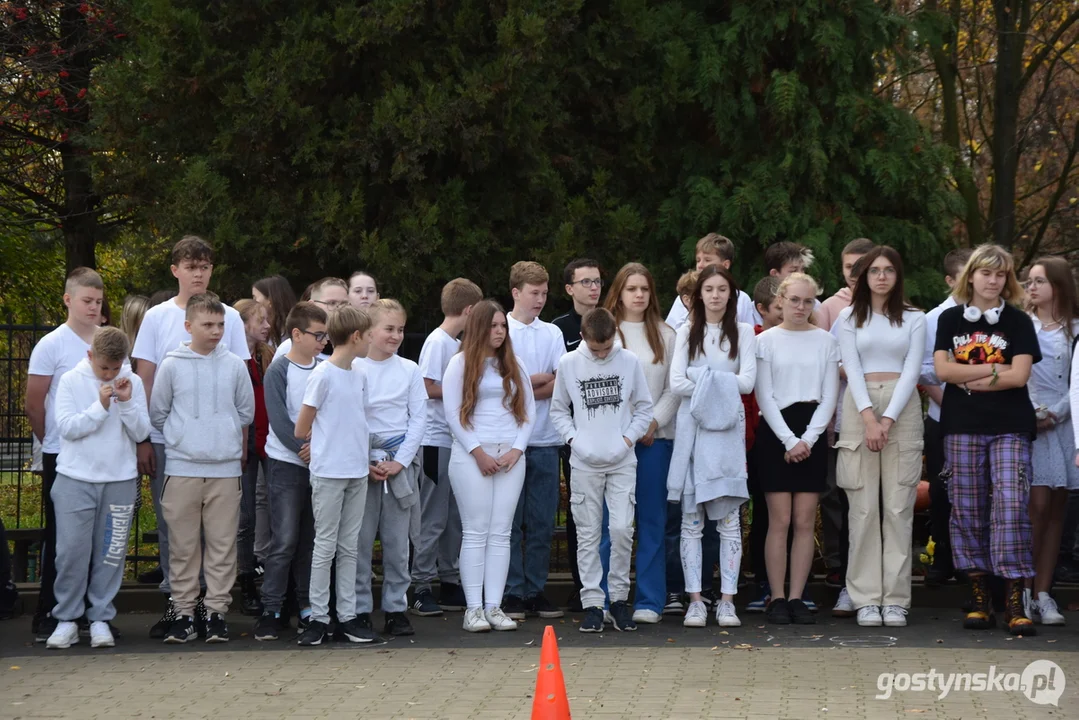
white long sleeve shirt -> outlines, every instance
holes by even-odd
[[[897,420],[915,390],[923,361],[926,341],[925,314],[913,309],[903,312],[901,325],[894,326],[887,316],[871,312],[862,328],[856,327],[852,305],[840,311],[837,323],[841,359],[847,375],[847,383],[859,413],[872,405],[864,375],[871,373],[900,373],[889,403],[882,416]]]
[[[946,310],[956,306],[956,302],[953,296],[949,295],[946,299],[935,308],[926,314],[926,339],[919,382],[924,386],[944,387],[936,375],[933,356],[936,340],[937,327],[940,315]],[[939,404],[930,397],[928,408],[928,414],[931,419],[939,422],[941,409]]]
[[[665,354],[659,363],[654,362],[655,357],[648,341],[644,322],[623,321],[618,327],[625,338],[625,348],[633,353],[639,359],[654,404],[653,416],[657,425],[656,438],[665,439],[674,439],[673,422],[681,401],[672,391],[670,385],[670,369],[673,356],[676,334],[668,325],[661,323],[659,328]],[[616,333],[616,345],[622,344]]]
[[[695,368],[709,367],[715,372],[730,372],[736,375],[739,394],[746,394],[753,391],[758,371],[756,352],[756,337],[752,326],[738,322],[738,352],[735,358],[729,358],[730,342],[724,338],[719,324],[706,324],[703,349],[693,360],[689,360],[689,324],[683,325],[676,333],[675,347],[671,365],[671,388],[675,395],[684,398],[691,398],[695,389],[697,373],[691,372]]]
[[[513,448],[525,452],[529,444],[537,414],[536,404],[529,379],[531,373],[519,356],[517,362],[521,376],[520,385],[525,395],[526,421],[519,426],[507,405],[510,399],[504,395],[502,378],[494,358],[488,358],[478,383],[476,404],[468,428],[461,421],[464,377],[464,353],[458,353],[450,360],[443,378],[443,402],[447,423],[455,440],[468,452],[485,443],[510,443]]]
[[[838,373],[839,355],[838,341],[829,332],[815,327],[802,331],[793,331],[777,326],[761,333],[757,338],[757,371],[756,398],[766,423],[788,451],[793,449],[801,439],[811,448],[826,428],[835,411],[838,398],[839,377]],[[783,409],[799,402],[816,402],[818,406],[801,438],[794,435],[781,414]]]

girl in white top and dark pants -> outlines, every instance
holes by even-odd
[[[782,301],[783,323],[758,335],[756,396],[763,418],[755,439],[760,487],[766,496],[769,518],[766,546],[766,566],[772,597],[766,612],[770,622],[781,624],[813,624],[815,619],[801,598],[811,567],[814,549],[814,528],[819,494],[825,490],[828,458],[827,443],[819,441],[835,411],[839,382],[838,371],[839,353],[837,340],[828,332],[808,323],[820,288],[810,276],[794,272],[781,283],[778,294]],[[790,560],[791,569],[789,594],[784,594],[787,559],[787,537],[792,523],[795,528]]]
[[[911,548],[914,506],[922,469],[923,429],[920,400],[916,387],[926,342],[924,313],[911,308],[904,299],[902,262],[898,253],[888,246],[877,246],[862,259],[864,270],[856,281],[852,305],[840,312],[837,322],[841,359],[848,379],[838,440],[837,485],[845,491],[849,502],[849,557],[846,585],[861,626],[904,626],[911,599]]]
[[[736,322],[737,305],[731,298],[737,291],[733,276],[724,268],[713,265],[700,271],[694,293],[690,321],[678,330],[671,365],[671,390],[683,399],[678,416],[678,425],[693,426],[690,416],[690,400],[696,389],[701,370],[709,368],[714,372],[734,373],[740,395],[752,392],[757,372],[754,330],[750,325]],[[719,626],[740,626],[733,603],[741,563],[742,545],[740,522],[741,503],[727,498],[716,498],[708,502],[682,507],[681,556],[686,588],[690,601],[683,624],[687,627],[705,627],[708,614],[701,596],[703,571],[711,578],[711,568],[702,568],[702,535],[705,520],[718,521],[720,549],[721,600],[717,604],[716,615]],[[744,421],[741,427],[742,464],[744,467]],[[748,489],[743,486],[744,496],[748,498]]]
[[[525,475],[525,455],[536,414],[529,372],[513,352],[504,309],[490,299],[473,306],[460,352],[451,359],[443,378],[443,405],[454,442],[449,463],[449,476],[462,521],[461,580],[467,603],[463,626],[466,631],[515,630],[517,626],[501,609],[510,561],[510,531]]]

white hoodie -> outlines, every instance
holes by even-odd
[[[570,467],[589,471],[612,471],[635,462],[634,449],[623,438],[635,443],[646,433],[653,416],[653,403],[643,370],[636,354],[615,345],[605,359],[597,359],[584,341],[573,351],[564,355],[559,362],[551,408],[551,420],[565,442],[571,443]]]
[[[117,377],[131,380],[131,399],[123,403],[113,398],[107,411],[99,401],[99,390],[104,383],[95,376],[89,360],[85,358],[60,378],[54,408],[60,439],[60,450],[57,462],[57,472],[73,479],[94,483],[104,483],[130,480],[138,477],[136,444],[149,436],[150,424],[143,385],[140,378],[132,373],[129,365],[125,364]]]

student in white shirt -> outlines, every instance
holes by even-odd
[[[151,308],[145,314],[131,353],[132,359],[137,361],[137,371],[149,399],[152,395],[155,374],[167,355],[192,338],[185,327],[187,301],[193,296],[207,292],[213,269],[213,250],[205,240],[196,236],[185,236],[172,248],[171,271],[178,283],[178,292],[175,297]],[[148,440],[139,444],[139,472],[151,476],[151,490],[157,522],[160,563],[163,573],[160,589],[168,598],[171,592],[169,573],[169,542],[167,522],[161,509],[160,498],[165,479],[165,438],[159,430],[152,428]],[[226,306],[224,335],[220,343],[244,362],[250,358],[243,321],[236,309]],[[151,627],[150,638],[162,639],[177,617],[173,603],[169,597],[162,618]],[[204,611],[201,598],[196,614],[196,623],[201,627]]]
[[[716,265],[730,270],[735,254],[734,245],[731,240],[717,233],[710,233],[698,240],[695,250],[695,270],[699,271],[710,265]],[[738,290],[736,321],[752,326],[760,323],[760,318],[753,305],[752,300],[747,293]],[[692,300],[687,304],[683,298],[683,294],[679,291],[665,321],[672,329],[677,330],[687,321]]]
[[[372,554],[376,533],[381,541],[383,575],[381,605],[385,617],[384,632],[397,637],[415,633],[407,617],[407,591],[410,583],[409,562],[410,527],[414,516],[419,521],[419,476],[421,472],[421,447],[426,424],[427,396],[422,376],[416,363],[396,354],[404,337],[407,313],[397,300],[379,299],[367,308],[372,325],[368,333],[368,352],[364,360],[368,380],[369,426],[371,445],[371,464],[364,518],[361,526],[356,576],[357,622],[370,630],[373,607],[372,586]]]
[[[459,567],[467,604],[463,625],[465,631],[515,630],[517,626],[501,609],[510,564],[511,528],[526,474],[526,451],[536,415],[531,379],[521,359],[514,354],[505,314],[498,303],[487,299],[473,306],[465,332],[462,350],[451,359],[442,380],[443,401],[447,422],[454,439],[448,471],[462,519],[463,537]]]
[[[66,280],[63,301],[67,309],[67,318],[64,324],[46,335],[34,346],[29,361],[25,405],[33,436],[42,444],[42,494],[45,513],[40,592],[38,606],[32,621],[32,631],[37,642],[45,642],[56,628],[57,622],[51,613],[56,603],[53,589],[56,578],[56,516],[51,494],[57,471],[57,459],[61,444],[54,408],[57,391],[61,377],[85,359],[99,322],[104,295],[103,282],[99,274],[90,268],[75,268]]]
[[[670,578],[666,577],[666,526],[668,515],[666,480],[673,452],[674,418],[681,401],[670,387],[670,370],[675,338],[675,332],[662,321],[652,273],[641,263],[629,263],[621,268],[613,280],[605,306],[614,314],[618,325],[616,341],[639,358],[654,405],[652,420],[645,435],[636,442],[636,525],[637,545],[635,558],[636,580],[634,622],[650,624],[658,623],[665,608]],[[609,539],[605,538],[604,548],[609,545]]]
[[[840,311],[837,321],[841,359],[848,383],[838,438],[837,485],[846,492],[850,509],[848,517],[850,551],[845,585],[861,626],[905,626],[911,599],[911,548],[915,499],[922,469],[923,428],[920,397],[916,389],[926,342],[924,314],[912,308],[904,298],[903,265],[899,254],[889,246],[877,246],[863,256],[864,270],[857,278],[851,305]]]
[[[305,299],[315,304],[321,308],[328,314],[339,308],[350,304],[348,292],[348,285],[343,279],[332,277],[325,277],[311,284],[305,293]],[[273,360],[276,360],[289,352],[292,342],[292,338],[285,338],[276,349]],[[332,343],[327,342],[319,356],[320,360],[324,361],[328,359],[333,350]]]
[[[329,360],[319,364],[309,376],[294,433],[296,438],[310,442],[310,478],[315,532],[310,583],[311,620],[298,639],[300,646],[318,646],[325,640],[328,633],[331,566],[336,558],[336,604],[337,628],[349,642],[366,643],[374,641],[373,633],[356,621],[356,574],[359,539],[366,504],[368,477],[370,472],[369,391],[363,357],[367,353],[370,322],[367,313],[346,304],[328,315],[328,335],[335,349]]]
[[[819,287],[810,276],[793,272],[780,285],[779,296],[783,298],[783,323],[758,335],[756,399],[763,415],[755,439],[760,489],[765,493],[769,512],[769,527],[766,542],[766,562],[772,599],[766,612],[769,621],[779,624],[813,624],[815,619],[801,598],[810,571],[814,549],[814,529],[818,499],[826,485],[827,442],[820,441],[835,410],[838,392],[838,343],[832,335],[808,322]],[[794,530],[789,593],[784,594],[787,559],[787,537],[792,525]]]
[[[930,484],[930,532],[935,544],[933,562],[926,575],[925,586],[938,586],[951,578],[954,573],[949,527],[951,508],[946,481],[941,477],[945,465],[944,442],[940,421],[944,386],[936,376],[933,358],[938,321],[942,313],[958,304],[951,292],[961,271],[972,253],[971,248],[957,248],[948,252],[944,258],[945,280],[950,294],[936,307],[926,314],[926,343],[919,382],[928,397],[928,416],[924,419],[925,431],[924,437],[926,476]]]
[[[563,441],[548,418],[558,361],[566,351],[562,333],[556,326],[540,320],[539,316],[546,302],[548,290],[548,273],[536,262],[520,261],[511,268],[510,283],[514,306],[507,319],[510,336],[515,350],[531,373],[531,380],[536,406],[535,422],[528,448],[525,484],[519,500],[511,537],[511,558],[506,595],[502,604],[506,615],[515,620],[523,620],[527,611],[542,618],[563,617],[563,611],[548,600],[543,593],[549,571],[550,553],[559,501],[559,451]]]
[[[136,443],[149,432],[150,422],[141,383],[125,364],[128,353],[128,340],[120,329],[105,327],[97,332],[86,358],[60,379],[55,406],[61,442],[56,481],[52,490],[58,521],[56,604],[52,615],[60,622],[46,643],[49,648],[66,648],[80,640],[76,620],[85,613],[90,623],[91,647],[113,647],[114,639],[108,622],[116,616],[113,600],[123,580],[131,518],[138,489]],[[90,599],[88,610],[83,597]]]
[[[420,527],[413,552],[412,579],[415,592],[410,612],[418,616],[438,616],[445,610],[464,610],[466,606],[458,568],[462,539],[461,518],[448,474],[452,440],[443,405],[442,382],[447,366],[460,347],[458,337],[464,330],[473,307],[483,299],[481,288],[466,278],[456,278],[444,285],[440,299],[444,320],[426,339],[420,354],[419,367],[427,394],[426,429],[423,440],[423,470],[420,480]],[[431,586],[436,577],[440,582],[440,598],[436,600]]]
[[[1075,462],[1076,450],[1069,385],[1074,342],[1079,333],[1079,307],[1077,303],[1075,282],[1070,264],[1062,257],[1041,257],[1030,267],[1027,278],[1027,298],[1043,359],[1032,367],[1028,390],[1038,418],[1037,434],[1032,444],[1032,475],[1029,503],[1033,541],[1035,575],[1026,591],[1030,619],[1045,625],[1062,625],[1066,622],[1050,594],[1070,491],[1079,490],[1079,468]]]

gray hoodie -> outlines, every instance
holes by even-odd
[[[191,350],[187,341],[169,353],[155,373],[149,412],[152,425],[163,432],[166,448],[166,475],[191,477],[224,478],[240,477],[242,471],[242,432],[254,419],[254,396],[250,377],[243,361],[230,352],[222,342],[208,355],[202,355]]]

